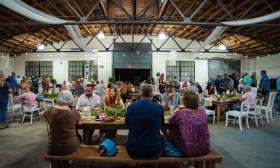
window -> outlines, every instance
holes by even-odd
[[[98,72],[97,73],[98,68],[96,64],[95,66],[93,61],[69,61],[69,65],[68,78],[69,81],[73,81],[77,80],[81,78],[84,78],[88,73],[88,80],[97,80],[97,76]]]
[[[178,81],[195,81],[195,62],[193,61],[176,61],[176,65],[168,66],[166,66],[166,80],[173,80],[175,76],[176,77]]]
[[[30,77],[32,76],[41,77],[45,74],[47,73],[52,79],[53,75],[53,61],[25,61],[25,76]]]

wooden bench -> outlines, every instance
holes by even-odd
[[[94,163],[118,164],[136,165],[151,164],[181,164],[186,162],[190,163],[196,168],[215,168],[215,164],[222,162],[222,157],[218,153],[213,150],[207,155],[198,157],[161,157],[157,160],[132,159],[128,154],[124,146],[117,146],[118,152],[117,156],[111,157],[105,157],[100,155],[97,151],[98,146],[94,145],[81,145],[79,150],[71,154],[63,156],[52,156],[48,155],[43,158],[51,163],[51,168],[66,168],[70,167],[69,161],[90,161]]]

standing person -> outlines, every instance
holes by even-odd
[[[152,85],[146,84],[141,87],[141,99],[138,101],[128,106],[126,118],[125,120],[129,131],[127,141],[125,146],[130,156],[134,158],[158,158],[162,152],[163,142],[160,135],[160,130],[164,122],[164,111],[162,106],[150,100],[153,96],[153,89]]]
[[[186,90],[183,94],[183,107],[179,107],[172,115],[169,120],[170,124],[175,126],[174,130],[170,131],[173,133],[172,142],[174,146],[184,153],[184,155],[191,157],[194,156],[207,155],[210,151],[210,137],[205,109],[201,107],[200,108],[199,97],[196,93],[191,90]]]
[[[256,72],[252,72],[252,73],[251,77],[253,81],[252,86],[253,87],[257,87],[257,81],[256,76]]]
[[[1,70],[0,72],[0,129],[3,129],[8,127],[8,125],[6,123],[6,114],[7,108],[9,97],[9,93],[12,93],[12,90],[10,84],[6,81],[5,80],[5,76],[3,72]]]
[[[48,74],[44,74],[46,75],[43,75],[42,80],[42,84],[43,92],[48,92],[50,88],[50,80]]]
[[[80,120],[81,118],[80,114],[75,110],[71,110],[69,106],[70,105],[71,105],[73,101],[73,97],[72,93],[68,90],[64,90],[59,93],[57,100],[57,103],[55,107],[47,110],[40,113],[40,115],[43,115],[46,119],[49,125],[50,130],[48,138],[48,144],[47,153],[50,155],[66,155],[72,153],[77,150],[79,149],[80,143],[76,135],[76,126]]]
[[[165,89],[166,83],[164,79],[164,75],[163,72],[160,76],[159,81],[159,91],[162,95],[165,91]]]
[[[101,82],[97,81],[97,83],[95,87],[96,92],[95,93],[99,96],[101,104],[102,106],[104,102],[104,92],[105,88],[103,80],[99,81]]]
[[[278,93],[278,112],[280,112],[280,77],[279,77],[276,82],[277,89]]]
[[[159,85],[160,73],[158,71],[156,74],[156,78],[155,82],[156,92],[159,92]]]
[[[85,91],[84,87],[82,87],[80,82],[78,81],[76,81],[73,92],[73,96],[75,97],[79,97],[81,95],[85,93]]]
[[[16,74],[15,72],[12,72],[12,76],[9,77],[9,81],[11,88],[13,92],[13,95],[15,93],[17,85],[18,85]]]
[[[259,89],[261,90],[261,93],[264,98],[264,101],[263,101],[265,105],[266,105],[268,98],[270,86],[270,81],[268,75],[267,75],[265,70],[263,70],[259,73],[261,73],[261,77],[259,85]]]
[[[228,76],[229,80],[229,90],[230,92],[234,92],[234,81],[232,75],[230,75]]]
[[[217,94],[221,94],[222,93],[221,86],[221,75],[218,75],[216,81],[215,79],[214,84]]]
[[[251,76],[252,75],[249,75],[246,71],[243,78],[243,84],[248,86],[252,86],[253,80]]]

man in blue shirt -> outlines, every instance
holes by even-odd
[[[278,93],[278,112],[280,112],[280,77],[279,77],[276,82],[277,89]]]
[[[218,75],[216,80],[214,81],[214,85],[216,90],[218,94],[221,94],[222,93],[221,86],[222,80],[221,82],[221,77],[222,76]]]
[[[129,131],[128,135],[128,139],[126,143],[126,148],[130,156],[134,158],[156,158],[160,156],[163,147],[160,134],[160,130],[164,122],[164,111],[161,105],[151,101],[152,96],[153,88],[150,84],[144,84],[141,89],[141,100],[137,101],[137,102],[130,105],[127,110],[126,123]]]
[[[8,80],[13,91],[14,94],[16,90],[16,88],[18,84],[16,76],[16,73],[14,72],[12,72],[12,76],[9,77],[9,80]]]
[[[262,70],[261,73],[261,77],[259,85],[259,89],[261,90],[261,93],[264,98],[264,102],[266,105],[268,98],[268,97],[270,86],[270,81],[268,76],[267,75],[265,70]]]

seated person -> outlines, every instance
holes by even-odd
[[[122,99],[120,96],[120,94],[118,89],[116,86],[112,88],[110,88],[109,97],[107,97],[105,98],[104,107],[109,107],[113,108],[119,105],[122,106],[124,106]],[[104,133],[106,138],[111,138],[111,139],[115,138],[117,134],[117,130],[107,130],[103,129],[101,130],[100,131],[100,136],[98,142],[102,139],[100,139]]]
[[[134,103],[128,106],[126,119],[125,120],[129,131],[128,135],[128,139],[125,146],[130,156],[134,158],[155,158],[160,157],[163,146],[163,142],[160,135],[160,130],[164,122],[164,112],[162,106],[150,100],[153,96],[153,89],[152,85],[144,84],[141,89],[141,99]]]
[[[215,92],[214,87],[212,83],[207,83],[207,84],[206,88],[205,88],[203,93],[204,97],[208,97],[213,94],[215,94]]]
[[[173,105],[173,107],[176,107],[178,104],[180,97],[179,93],[176,93],[173,89],[172,85],[167,85],[166,88],[166,92],[161,95],[161,99],[162,105],[164,109],[164,110],[168,110],[170,109],[170,105]]]
[[[87,108],[92,109],[98,107],[100,107],[100,100],[99,96],[98,96],[94,93],[93,92],[93,86],[91,84],[87,84],[85,88],[85,93],[80,96],[76,105],[76,109],[81,112],[82,108]]]
[[[240,101],[247,101],[245,105],[245,108],[249,108],[248,107],[251,109],[254,109],[256,104],[255,103],[256,99],[256,95],[252,92],[251,91],[251,87],[247,85],[243,87],[244,94],[242,96],[238,95],[237,97],[239,100]],[[237,104],[234,108],[237,110],[240,110],[241,106],[240,108],[240,104],[238,106]]]
[[[116,86],[112,88],[110,88],[109,93],[109,97],[107,97],[105,98],[104,107],[111,107],[113,108],[118,105],[124,106],[122,99],[119,92],[118,88]]]
[[[71,110],[69,106],[73,101],[73,96],[71,92],[67,90],[64,90],[59,93],[57,100],[57,103],[55,107],[47,110],[40,113],[40,115],[43,115],[46,119],[49,125],[49,130],[48,149],[47,153],[50,155],[67,155],[79,149],[80,143],[76,135],[76,126],[80,120],[81,117],[79,113],[75,110]]]
[[[190,157],[194,156],[198,156],[208,154],[210,151],[210,140],[209,142],[210,137],[206,115],[205,111],[199,104],[199,96],[194,92],[190,90],[186,90],[183,94],[183,106],[178,107],[176,111],[172,115],[169,120],[170,125],[174,125],[175,127],[173,131],[172,130],[173,135],[171,139],[174,146],[179,150],[185,155]]]
[[[80,96],[76,105],[76,110],[81,111],[83,111],[83,108],[85,108],[89,110],[92,110],[97,107],[100,107],[100,100],[99,96],[98,96],[94,93],[93,92],[93,86],[91,84],[87,84],[85,88],[85,93]],[[85,138],[84,140],[85,144],[91,144],[93,143],[92,138],[93,132],[94,134],[94,129],[84,129],[83,132]],[[86,109],[85,111],[87,111]]]
[[[16,100],[20,101],[22,104],[24,108],[37,108],[38,104],[36,100],[36,96],[38,96],[31,91],[30,90],[28,84],[24,83],[23,85],[22,83],[22,88],[24,91],[24,93],[19,96],[16,96]]]
[[[73,94],[75,97],[79,97],[86,92],[85,91],[85,90],[83,86],[82,86],[80,81],[76,81],[74,84]]]

